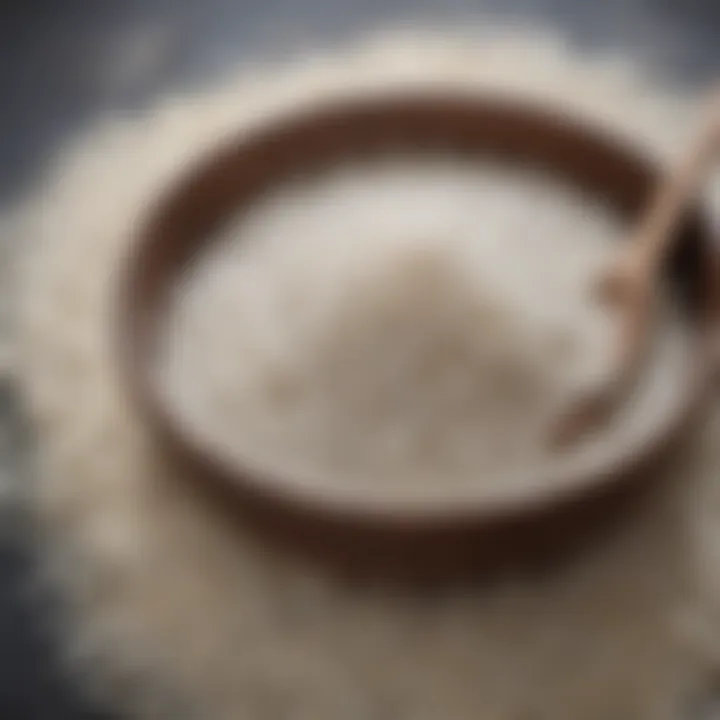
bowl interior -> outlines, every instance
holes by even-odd
[[[629,219],[640,210],[653,187],[658,170],[651,161],[598,130],[547,109],[495,98],[421,95],[339,102],[281,119],[223,146],[192,169],[155,204],[140,234],[123,279],[120,300],[120,349],[127,378],[141,409],[170,446],[194,464],[201,474],[222,477],[237,490],[264,494],[277,500],[348,514],[374,513],[381,515],[404,513],[424,518],[482,508],[485,513],[503,513],[547,503],[562,496],[610,481],[659,450],[683,423],[694,396],[695,373],[688,373],[688,386],[664,426],[654,429],[642,446],[618,451],[617,455],[536,484],[532,493],[501,487],[493,497],[473,498],[465,488],[457,493],[387,498],[368,489],[324,488],[320,493],[309,478],[281,477],[258,467],[229,465],[183,431],[156,386],[153,369],[154,353],[171,290],[180,272],[226,220],[246,208],[267,191],[295,177],[357,158],[401,152],[439,151],[536,167],[554,174],[591,195],[601,198]],[[682,227],[677,249],[667,266],[666,279],[687,320],[693,342],[702,343],[708,294],[705,267],[710,245],[699,213],[692,213]]]

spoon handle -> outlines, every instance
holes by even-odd
[[[699,190],[716,163],[720,148],[720,91],[716,91],[711,98],[705,123],[681,161],[675,168],[665,176],[646,213],[641,220],[631,241],[629,252],[641,262],[648,263],[652,276],[661,268],[676,236],[676,230],[689,204],[696,199]]]
[[[618,263],[602,279],[601,290],[605,298],[615,301],[621,314],[616,344],[617,350],[613,375],[609,383],[580,398],[560,420],[554,431],[554,440],[561,445],[573,440],[589,430],[606,421],[622,399],[632,389],[643,366],[643,360],[649,348],[658,286],[664,263],[678,236],[677,230],[686,212],[714,167],[720,154],[720,88],[711,94],[705,121],[680,163],[664,176],[629,240],[623,244]]]

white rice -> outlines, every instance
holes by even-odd
[[[438,157],[375,160],[303,180],[272,194],[227,228],[210,250],[194,258],[172,304],[168,333],[158,367],[168,401],[194,434],[225,456],[314,481],[420,489],[536,482],[543,476],[538,463],[559,463],[553,452],[552,429],[582,391],[609,379],[616,319],[599,304],[592,290],[603,269],[611,266],[625,227],[611,208],[536,171]],[[644,403],[633,397],[631,414],[595,450],[610,453],[637,440],[627,423],[642,431],[662,420],[685,369],[680,325],[664,316],[661,358],[663,393],[651,382]]]

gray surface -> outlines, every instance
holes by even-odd
[[[104,111],[139,112],[154,95],[179,85],[202,84],[242,58],[291,53],[318,42],[336,41],[363,30],[403,22],[485,22],[487,18],[500,17],[555,24],[568,30],[573,41],[584,47],[632,46],[635,51],[686,82],[703,83],[720,74],[720,2],[716,0],[469,0],[161,0],[18,0],[0,5],[0,93],[4,100],[0,121],[0,205],[13,203],[38,178],[60,144]],[[32,563],[18,510],[4,518],[0,542],[0,716],[4,720],[59,720],[89,717],[57,673],[51,639],[46,629],[47,609],[30,600],[29,581]],[[26,444],[21,419],[14,406],[11,387],[0,383],[0,452],[5,467],[22,479],[20,462]]]
[[[405,0],[237,0],[159,0],[104,2],[100,0],[14,0],[0,9],[0,92],[6,101],[0,121],[0,201],[19,193],[47,159],[63,136],[75,131],[103,108],[138,108],[151,95],[174,84],[204,81],[241,57],[284,54],[317,42],[342,38],[365,29],[403,22],[461,22],[472,16],[482,23],[493,16],[554,23],[569,30],[575,42],[585,46],[627,46],[691,80],[704,81],[720,66],[717,38],[720,33],[720,4],[713,0]]]

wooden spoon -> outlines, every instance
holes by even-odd
[[[664,178],[628,242],[624,242],[617,263],[600,279],[598,290],[603,300],[613,305],[621,314],[616,347],[615,369],[610,382],[577,399],[568,412],[562,414],[557,425],[553,427],[553,441],[561,446],[573,441],[606,421],[635,384],[643,367],[650,340],[661,276],[667,258],[678,236],[677,230],[690,205],[695,201],[702,184],[715,165],[720,154],[720,90],[715,90],[710,100],[706,120],[683,159]]]

